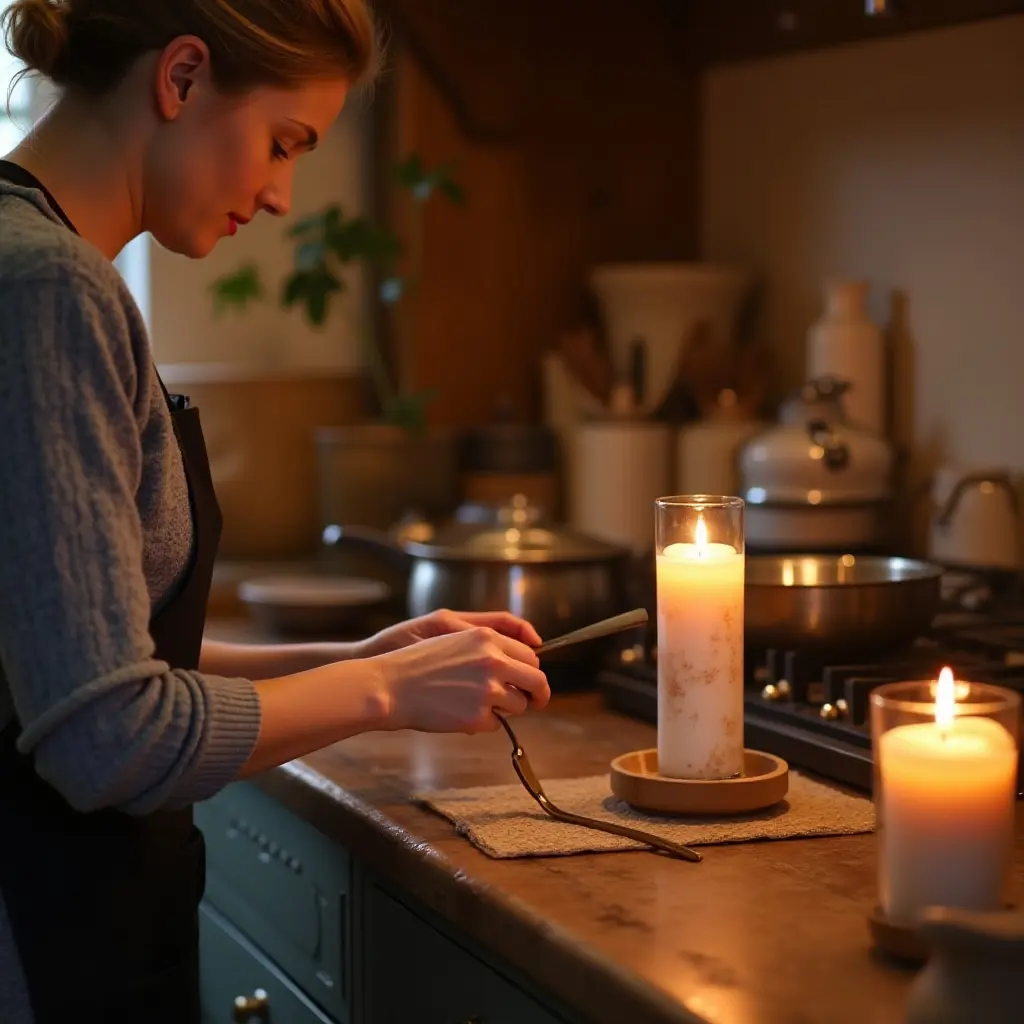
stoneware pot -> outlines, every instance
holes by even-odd
[[[932,907],[927,913],[920,929],[930,949],[929,960],[913,984],[908,1001],[907,1024],[1017,1024],[1024,1018],[1024,914],[1016,911],[974,912]]]

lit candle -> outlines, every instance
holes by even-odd
[[[897,726],[879,735],[878,750],[881,791],[881,905],[887,916],[897,920],[914,920],[926,906],[941,906],[981,910],[998,909],[1002,904],[1013,843],[1017,765],[1016,743],[1006,727],[988,717],[957,713],[956,688],[951,670],[941,671],[935,695],[935,721]]]
[[[731,545],[709,542],[706,520],[700,515],[695,526],[693,543],[671,543],[657,557],[658,703],[658,772],[669,777],[696,779],[719,779],[737,776],[743,770],[743,650],[744,556]]]

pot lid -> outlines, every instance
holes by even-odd
[[[524,496],[518,494],[509,504],[496,507],[493,519],[489,522],[452,522],[436,530],[433,537],[406,541],[405,548],[413,556],[437,559],[513,563],[580,562],[607,560],[627,554],[625,549],[563,526],[545,522],[538,510],[530,505]]]

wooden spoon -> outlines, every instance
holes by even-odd
[[[650,620],[645,608],[639,608],[597,622],[545,642],[535,649],[535,653],[540,656],[565,647],[602,638],[645,625]]]

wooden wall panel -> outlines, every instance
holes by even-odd
[[[621,4],[583,0],[517,0],[515,16],[488,20],[480,11],[507,5],[438,0],[405,0],[392,8],[393,43],[386,101],[380,105],[380,159],[417,150],[428,164],[452,160],[468,197],[464,208],[438,202],[429,210],[426,226],[427,266],[417,299],[415,342],[407,348],[407,371],[416,384],[439,389],[430,418],[437,425],[463,425],[488,419],[497,398],[511,398],[526,414],[538,411],[538,357],[581,313],[581,294],[589,267],[604,260],[691,259],[697,251],[697,86],[674,52],[660,1],[634,0],[626,17]],[[402,233],[409,209],[384,188],[396,228]]]

